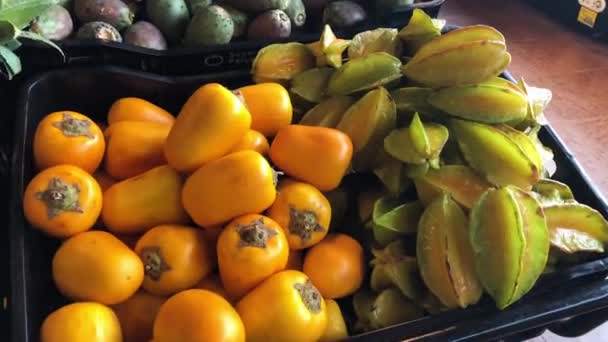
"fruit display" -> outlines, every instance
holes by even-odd
[[[369,22],[375,13],[388,13],[423,0],[394,1],[379,1],[376,5],[362,1],[340,0],[336,1],[320,0],[72,0],[53,5],[32,20],[29,30],[45,38],[58,41],[73,38],[84,40],[96,39],[119,42],[141,47],[158,50],[181,46],[192,47],[200,47],[227,44],[235,40],[264,41],[285,39],[298,32],[317,32],[323,24],[328,24],[336,29],[353,30],[358,26]]]
[[[103,120],[94,120],[77,109],[51,112],[39,122],[31,146],[36,172],[23,193],[23,211],[32,228],[61,241],[52,258],[52,281],[68,303],[51,311],[40,327],[41,341],[337,341],[425,316],[476,305],[483,297],[493,300],[498,310],[505,310],[528,294],[542,276],[572,262],[595,258],[608,242],[608,222],[599,211],[577,201],[569,186],[551,178],[557,172],[552,153],[538,138],[551,91],[499,78],[511,60],[504,37],[495,28],[478,25],[441,33],[443,22],[416,10],[407,26],[399,30],[381,28],[361,33],[349,40],[338,39],[327,24],[318,42],[273,44],[261,50],[253,63],[249,84],[200,83],[175,115],[149,101],[132,97],[114,99]],[[204,3],[191,3],[187,6],[207,8]]]

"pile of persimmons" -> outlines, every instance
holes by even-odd
[[[40,172],[30,181],[23,196],[24,214],[33,227],[63,241],[52,259],[53,279],[60,293],[73,302],[49,314],[41,328],[41,341],[140,341],[171,342],[204,341],[334,341],[347,336],[347,328],[335,299],[351,295],[360,287],[364,276],[364,254],[361,245],[348,235],[329,233],[332,209],[325,193],[338,187],[350,164],[354,148],[348,136],[333,128],[292,125],[292,107],[288,92],[280,84],[264,83],[231,91],[219,84],[203,85],[189,98],[176,118],[156,105],[139,98],[120,98],[110,107],[106,123],[97,123],[81,113],[62,111],[49,114],[38,124],[33,144],[35,163]]]

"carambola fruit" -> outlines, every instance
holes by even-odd
[[[389,156],[387,156],[386,160],[383,160],[380,165],[374,168],[373,172],[383,184],[390,193],[399,194],[412,184],[410,180],[406,176],[405,171],[406,165],[399,161]]]
[[[329,65],[330,67],[338,68],[342,66],[342,54],[348,47],[351,41],[336,38],[336,37],[329,25],[325,25],[320,37],[319,41],[307,44],[308,47],[315,57],[317,66],[320,67]]]
[[[449,135],[448,129],[444,126],[436,123],[427,123],[419,124],[416,115],[408,127],[393,130],[384,140],[384,147],[385,151],[395,158],[405,163],[416,164],[424,164],[438,159],[442,149],[448,139]],[[428,143],[429,151],[420,151],[426,153],[419,153],[421,148]],[[417,132],[413,136],[412,132]]]
[[[352,97],[344,96],[332,96],[322,101],[307,112],[304,115],[300,121],[299,124],[303,125],[316,126],[335,128],[338,124],[347,110],[355,101]]]
[[[537,199],[540,201],[543,206],[547,206],[551,204],[559,204],[563,203],[567,201],[571,201],[575,200],[572,192],[569,186],[565,184],[555,180],[549,179],[540,179],[532,188],[533,192],[537,195]]]
[[[296,75],[315,66],[315,61],[314,57],[307,47],[300,43],[288,43],[286,44],[276,44],[270,45],[260,50],[253,62],[252,73],[257,80],[290,80]]]
[[[470,241],[474,251],[477,273],[486,291],[495,301],[498,309],[504,309],[519,299],[531,289],[543,271],[547,262],[550,244],[549,231],[543,210],[539,204],[532,195],[514,186],[508,186],[497,189],[492,189],[483,194],[472,210],[470,216]]]
[[[374,239],[379,245],[384,246],[398,239],[404,235],[415,233],[418,227],[418,221],[424,209],[420,202],[417,201],[405,203],[397,198],[388,195],[377,200],[374,205],[372,220],[372,224]]]
[[[493,84],[480,84],[476,85],[459,86],[441,89],[429,96],[428,100],[430,104],[448,114],[464,119],[491,124],[508,122],[516,120],[521,120],[526,117],[528,101],[524,94],[505,86],[500,87]]]
[[[384,290],[377,295],[367,291],[361,291],[355,294],[353,300],[353,304],[358,320],[355,326],[364,331],[374,330],[394,325],[400,323],[416,319],[424,316],[424,311],[405,297],[397,288],[392,287]]]
[[[396,287],[401,291],[403,295],[412,300],[417,300],[422,298],[425,292],[425,288],[419,274],[417,262],[415,258],[407,255],[403,242],[400,240],[396,240],[383,249],[372,249],[372,253],[375,258],[371,261],[372,269],[370,280],[370,287],[375,291],[380,291],[386,288],[392,287]]]
[[[325,96],[329,79],[334,72],[334,68],[325,67],[320,68],[315,68],[307,70],[295,76],[292,81],[291,93],[297,95],[302,99],[311,103],[319,103]]]
[[[435,113],[437,110],[428,103],[428,98],[433,92],[433,88],[411,87],[404,87],[392,91],[391,94],[396,105],[399,114],[412,114],[418,112],[423,117]]]
[[[358,171],[363,171],[374,167],[375,160],[378,159],[378,155],[382,148],[382,143],[384,138],[396,125],[396,110],[394,102],[385,88],[379,87],[369,92],[351,106],[344,114],[336,128],[345,133],[351,138],[354,150],[353,167]]]
[[[348,48],[348,56],[349,60],[363,57],[376,52],[384,52],[397,57],[401,57],[401,42],[397,36],[398,31],[396,29],[384,28],[378,28],[378,29],[361,32],[354,36]]]
[[[458,143],[464,157],[471,167],[482,174],[492,183],[499,186],[515,185],[528,191],[540,178],[540,170],[534,158],[528,156],[516,142],[500,129],[489,125],[461,120],[451,120],[451,129]]]
[[[501,74],[511,62],[511,56],[506,50],[506,46],[502,34],[491,27],[479,25],[457,29],[429,42],[419,49],[411,60],[403,66],[402,71],[405,76],[413,81],[429,87],[447,87],[481,83]]]
[[[463,307],[476,303],[480,298],[482,291],[475,269],[475,260],[468,236],[468,220],[464,212],[456,202],[447,194],[442,194],[427,207],[422,216],[419,223],[416,248],[418,264],[422,278],[432,293],[448,308]]]
[[[568,202],[554,203],[544,207],[544,211],[550,232],[552,246],[558,248],[562,251],[568,253],[572,253],[580,251],[590,251],[603,252],[603,244],[608,243],[608,223],[604,217],[596,210],[586,205],[577,203],[573,201]]]
[[[377,52],[366,56],[349,61],[343,65],[334,73],[330,79],[327,92],[331,95],[347,95],[374,88],[385,85],[400,78],[401,74],[400,70],[401,62],[398,58],[383,52]]]
[[[441,30],[445,24],[445,20],[433,19],[421,9],[415,8],[408,23],[399,33],[398,36],[405,44],[409,53],[414,53],[425,44],[441,35]]]
[[[470,168],[463,165],[445,165],[437,169],[428,171],[425,176],[415,180],[415,184],[419,198],[426,206],[443,192],[450,194],[454,200],[464,207],[471,209],[483,193],[493,186],[485,180]]]

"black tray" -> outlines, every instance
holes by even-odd
[[[579,1],[571,0],[526,0],[528,3],[564,24],[580,32],[591,36],[596,39],[601,39],[605,41],[608,37],[608,8],[598,13],[583,7]]]
[[[67,39],[58,43],[66,54],[66,58],[64,62],[58,53],[49,47],[33,42],[26,42],[22,48],[18,51],[24,65],[33,68],[44,68],[55,67],[65,64],[73,66],[90,66],[107,65],[120,66],[163,75],[185,75],[197,73],[214,72],[249,68],[258,51],[270,43],[277,42],[296,41],[304,43],[312,42],[319,39],[321,23],[316,23],[313,17],[308,28],[293,33],[288,39],[269,41],[253,41],[238,40],[225,45],[221,45],[204,48],[190,48],[178,47],[163,51],[154,50],[116,42],[90,41]],[[402,8],[390,13],[376,13],[370,10],[370,19],[364,24],[347,31],[335,31],[338,37],[351,37],[356,33],[379,27],[396,27],[400,28],[406,25],[414,9],[419,7],[432,17],[437,17],[440,8],[445,0],[430,0]],[[362,1],[363,6],[372,7],[373,1]]]
[[[46,315],[65,302],[54,286],[50,270],[52,256],[59,243],[34,229],[24,220],[21,205],[24,188],[35,173],[32,157],[32,139],[37,124],[43,116],[52,111],[71,109],[85,113],[95,119],[103,120],[110,105],[117,97],[138,96],[152,101],[175,114],[191,93],[201,85],[210,82],[219,82],[231,88],[250,83],[250,75],[242,70],[188,77],[170,78],[113,67],[91,68],[71,68],[47,72],[29,80],[20,92],[16,119],[11,181],[10,220],[9,233],[10,237],[11,313],[12,342],[30,342],[38,340],[38,330]],[[352,337],[351,341],[392,341],[410,338],[417,340],[433,339],[444,340],[457,340],[465,338],[488,340],[546,325],[559,320],[608,306],[608,282],[604,281],[608,268],[608,257],[602,254],[598,259],[560,270],[543,277],[531,292],[508,310],[498,311],[491,300],[484,298],[479,304],[465,310],[455,310],[409,322],[381,330]],[[554,150],[558,171],[555,178],[568,183],[579,201],[592,206],[608,217],[608,203],[594,187],[573,156],[549,126],[541,131],[542,141]]]

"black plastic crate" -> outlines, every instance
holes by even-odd
[[[293,41],[307,43],[319,40],[322,25],[318,16],[311,17],[306,27],[294,32],[289,38],[275,41],[248,41],[239,39],[228,44],[199,48],[176,47],[165,51],[154,50],[116,42],[68,39],[58,42],[66,56],[65,60],[52,48],[33,42],[27,42],[18,51],[24,65],[38,69],[64,65],[77,66],[89,66],[108,65],[125,67],[165,75],[187,75],[195,73],[214,72],[249,68],[258,51],[269,43]],[[373,11],[375,1],[358,1],[369,10],[369,17],[366,22],[351,29],[334,32],[340,37],[351,37],[357,33],[379,27],[390,27],[401,28],[407,24],[414,9],[418,8],[423,10],[432,17],[437,17],[444,0],[430,0],[403,7],[389,13],[378,13]]]
[[[594,38],[606,40],[608,37],[608,9],[606,0],[525,0],[529,3],[540,10],[562,22],[566,25],[586,34],[590,35]]]
[[[246,71],[232,71],[188,77],[165,77],[113,67],[71,68],[47,72],[31,79],[21,90],[18,103],[12,166],[9,235],[10,239],[11,311],[12,342],[30,342],[38,340],[39,328],[46,315],[66,301],[55,288],[51,274],[51,259],[60,241],[48,237],[33,228],[24,220],[21,205],[24,188],[35,173],[32,156],[32,142],[37,123],[49,112],[68,109],[85,113],[95,120],[103,120],[111,103],[119,97],[136,96],[149,100],[175,113],[195,89],[205,83],[220,82],[231,89],[251,83],[250,76]],[[393,341],[406,339],[421,340],[490,340],[544,326],[552,322],[608,306],[608,282],[604,280],[608,271],[608,256],[600,255],[597,259],[544,275],[529,294],[505,311],[498,311],[487,296],[478,304],[465,310],[454,310],[376,331],[351,337],[350,341]],[[541,140],[554,150],[558,171],[554,178],[568,183],[579,201],[598,209],[603,215],[608,216],[608,203],[594,187],[575,159],[551,128],[547,126],[541,132]]]

